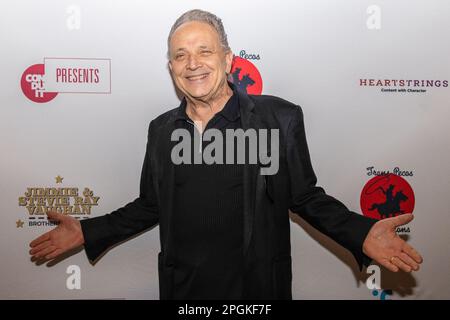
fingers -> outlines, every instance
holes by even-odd
[[[414,261],[411,257],[406,254],[407,253],[402,252],[401,254],[400,252],[399,258],[411,268],[412,270],[417,271],[419,268],[419,264]]]
[[[412,268],[401,259],[397,256],[393,256],[395,257],[391,258],[390,262],[402,270],[409,273],[410,271],[411,273]]]
[[[58,256],[63,253],[63,250],[59,249],[57,249],[51,253],[46,255],[45,258],[46,259],[53,259],[57,257]]]
[[[386,268],[389,270],[393,272],[398,272],[399,270],[399,268],[397,266],[390,262],[389,261],[388,259],[384,259],[381,264]]]
[[[45,241],[49,240],[50,238],[50,233],[48,232],[40,236],[34,240],[30,243],[30,247],[34,247],[40,244]]]
[[[58,257],[59,256],[64,253],[64,250],[60,249],[56,249],[50,253],[45,254],[41,254],[38,256],[32,256],[31,261],[32,261],[39,265],[44,263],[49,260],[51,260]]]
[[[45,257],[50,254],[54,252],[57,248],[55,247],[57,246],[51,245],[49,246],[35,254],[34,257],[39,258]]]
[[[29,252],[32,255],[34,255],[42,250],[43,250],[51,245],[51,243],[50,239],[39,244],[32,248]]]
[[[412,221],[414,218],[413,214],[402,214],[402,215],[392,218],[393,219],[392,222],[393,222],[395,226],[401,226],[406,224]]]
[[[423,259],[421,255],[411,246],[405,242],[405,243],[402,250],[409,256],[417,263],[419,264],[423,262]]]

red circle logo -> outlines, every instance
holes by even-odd
[[[56,92],[45,92],[44,73],[45,71],[44,64],[36,64],[27,68],[23,73],[21,79],[21,87],[23,92],[26,97],[32,101],[39,103],[44,103],[49,101],[55,98],[58,93]]]
[[[366,216],[380,220],[385,218],[397,216],[403,214],[410,214],[414,211],[415,199],[414,193],[408,182],[403,178],[397,175],[391,173],[386,175],[376,176],[369,180],[364,187],[361,193],[360,202],[362,212]]]
[[[233,59],[230,77],[231,82],[237,86],[237,88],[248,94],[259,95],[262,93],[262,79],[260,74],[257,68],[249,61],[240,57],[236,56]]]

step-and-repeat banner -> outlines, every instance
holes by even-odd
[[[293,299],[450,299],[450,234],[450,176],[447,169],[450,163],[449,129],[450,111],[450,44],[448,40],[450,9],[449,1],[392,0],[216,1],[139,1],[135,0],[101,1],[14,1],[1,2],[0,18],[1,66],[0,88],[0,218],[0,299],[159,299],[157,254],[160,250],[158,226],[112,249],[93,266],[82,249],[53,262],[37,265],[30,261],[28,244],[35,237],[55,227],[44,217],[49,207],[82,220],[108,213],[137,197],[149,121],[180,103],[166,65],[167,37],[172,23],[185,11],[196,8],[210,11],[222,18],[234,54],[233,81],[249,93],[276,95],[302,106],[311,155],[319,184],[354,211],[380,220],[401,212],[415,214],[415,221],[397,230],[425,257],[421,270],[413,274],[393,273],[375,266],[360,272],[351,254],[292,214]]]

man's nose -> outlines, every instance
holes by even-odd
[[[195,55],[190,55],[188,61],[187,68],[194,70],[201,66],[201,63]]]

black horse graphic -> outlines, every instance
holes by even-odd
[[[231,74],[232,78],[232,82],[242,91],[247,93],[247,87],[251,86],[256,83],[255,82],[250,76],[248,73],[243,76],[242,79],[239,79],[240,74],[242,70],[241,68],[236,68],[234,72]]]
[[[377,209],[378,212],[382,218],[382,219],[396,216],[405,212],[400,209],[400,203],[405,201],[409,198],[401,190],[393,194],[394,185],[391,184],[386,191],[381,187],[379,188],[383,193],[386,197],[386,201],[383,203],[374,203],[368,210],[373,210]]]

